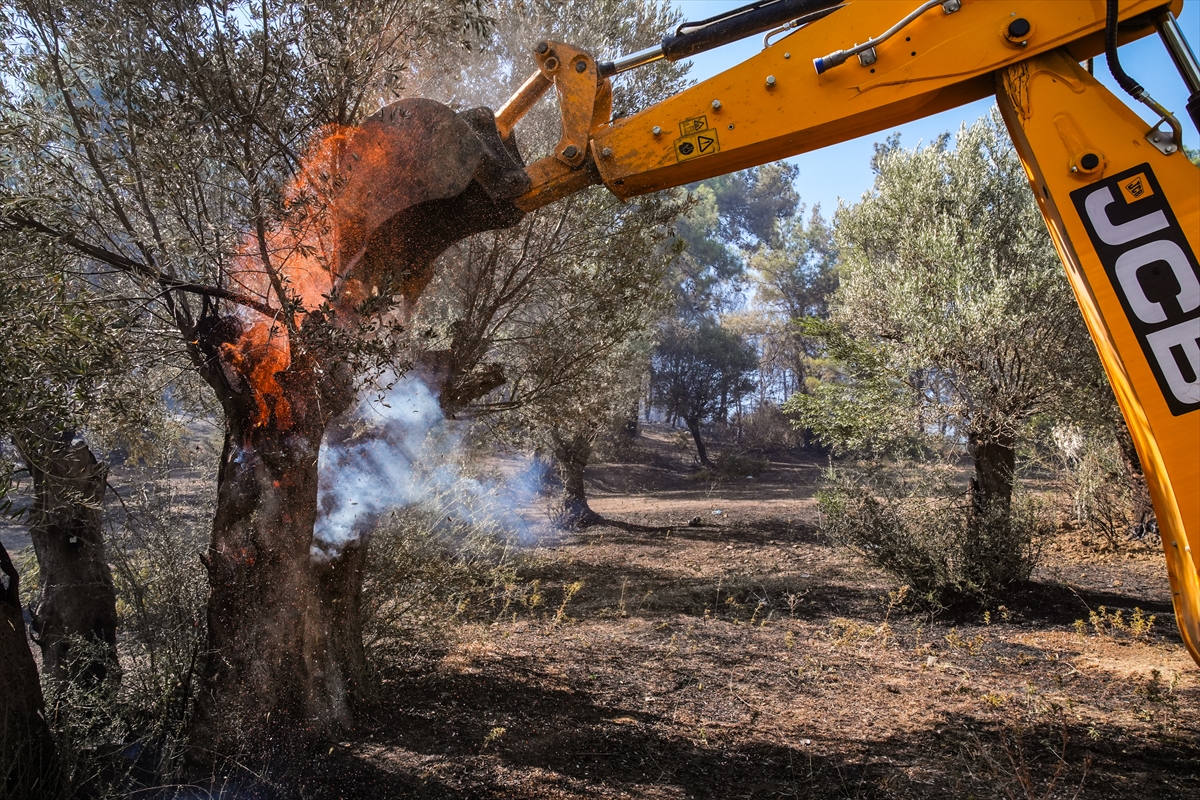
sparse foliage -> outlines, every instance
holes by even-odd
[[[852,539],[855,514],[862,514],[863,538],[875,541],[877,557],[904,574],[914,571],[935,575],[946,561],[942,551],[964,559],[951,573],[924,581],[922,585],[964,585],[988,593],[1028,573],[1028,543],[1033,535],[1013,508],[1017,444],[1034,415],[1060,413],[1099,382],[1099,365],[1019,161],[997,113],[961,130],[953,147],[946,136],[924,148],[907,151],[891,140],[876,151],[874,191],[857,205],[839,210],[834,234],[843,259],[829,323],[809,322],[807,331],[821,338],[843,370],[841,379],[819,385],[813,395],[795,395],[786,408],[834,449],[916,455],[966,452],[975,463],[968,504],[933,528],[959,532],[966,539],[948,550],[930,543],[922,566],[903,563],[924,549],[925,535],[913,540],[897,517],[882,513],[866,491],[855,507],[841,506],[842,537]],[[888,553],[885,536],[876,536],[884,527],[894,530],[901,553]]]

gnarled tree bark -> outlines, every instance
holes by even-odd
[[[25,798],[56,797],[60,788],[54,744],[45,718],[44,703],[36,665],[28,642],[19,594],[19,575],[6,550],[0,545],[0,791],[4,796]]]
[[[69,431],[56,435],[31,434],[17,439],[22,456],[33,478],[34,502],[30,532],[40,571],[42,588],[31,626],[41,650],[44,672],[56,679],[98,686],[117,673],[116,630],[117,626],[116,593],[105,552],[101,506],[105,492],[107,468],[97,460],[85,443]]]
[[[229,351],[241,339],[242,329],[228,318],[203,333],[200,345],[213,354],[213,368],[205,376],[221,398],[227,431],[218,474],[217,507],[209,546],[202,559],[209,575],[210,593],[207,611],[210,655],[201,673],[201,689],[190,731],[193,760],[218,762],[230,757],[243,757],[257,763],[272,761],[286,769],[310,743],[351,725],[351,711],[346,672],[332,643],[334,625],[331,604],[322,601],[317,565],[311,550],[317,513],[318,452],[329,418],[347,408],[353,397],[348,383],[335,367],[322,370],[294,344],[288,366],[271,374],[271,394],[255,384],[257,364],[239,364]]]
[[[582,434],[561,434],[555,431],[550,438],[557,474],[561,482],[561,493],[558,500],[557,521],[560,526],[569,528],[582,527],[600,522],[604,519],[591,509],[587,499],[584,473],[591,456],[593,447],[589,438]]]

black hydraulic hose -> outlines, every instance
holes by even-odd
[[[757,0],[759,1],[698,22],[685,22],[674,31],[664,36],[661,47],[667,60],[674,61],[768,30],[802,17],[824,11],[830,12],[832,8],[841,4],[844,0]]]
[[[1145,89],[1124,71],[1119,62],[1118,51],[1118,22],[1119,0],[1107,0],[1105,47],[1107,64],[1112,75],[1120,87],[1135,99],[1142,101],[1145,95]]]
[[[1178,121],[1173,114],[1150,96],[1140,84],[1129,76],[1120,65],[1117,51],[1119,26],[1118,14],[1119,8],[1119,0],[1107,0],[1106,13],[1105,45],[1106,59],[1111,73],[1121,88],[1136,100],[1144,104],[1161,117],[1159,124],[1166,121],[1172,129],[1170,136],[1164,142],[1156,131],[1157,125],[1151,131],[1152,141],[1162,149],[1164,153],[1170,154],[1178,151],[1182,143],[1182,130]],[[1188,110],[1192,111],[1190,104]]]

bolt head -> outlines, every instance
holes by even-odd
[[[766,85],[769,87],[774,87],[776,84],[776,79],[774,75],[769,75],[766,79]]]
[[[613,151],[609,148],[605,147],[602,151],[602,157],[608,158],[613,155]]]
[[[712,101],[711,107],[715,110],[719,110],[722,106],[721,101],[716,99]]]
[[[660,126],[654,126],[652,129],[652,133],[655,137],[661,135],[662,131]]]
[[[1009,38],[1014,39],[1022,39],[1028,35],[1031,30],[1031,25],[1028,20],[1021,18],[1017,18],[1010,23],[1007,30]]]
[[[578,152],[577,148],[573,145],[569,145],[563,150],[563,155],[568,158],[574,158]]]
[[[581,73],[585,71],[587,67],[585,60],[580,60],[575,63],[575,68],[576,72]]]
[[[549,48],[549,44],[544,41],[540,41],[536,46],[536,52],[540,54],[544,54],[548,52]]]
[[[786,59],[790,59],[790,52],[785,52],[784,54],[784,58]]]

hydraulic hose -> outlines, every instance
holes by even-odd
[[[1107,0],[1105,48],[1107,64],[1112,75],[1122,89],[1135,99],[1144,102],[1145,92],[1144,88],[1124,71],[1120,64],[1118,54],[1119,0]]]
[[[1160,123],[1165,120],[1172,129],[1173,142],[1166,142],[1164,152],[1170,153],[1178,150],[1182,143],[1182,128],[1173,114],[1150,96],[1141,85],[1124,71],[1120,64],[1118,55],[1119,11],[1119,0],[1107,0],[1106,13],[1105,45],[1106,59],[1110,72],[1120,87],[1136,100],[1146,105],[1160,117]],[[1159,140],[1156,135],[1153,140],[1156,144]]]

